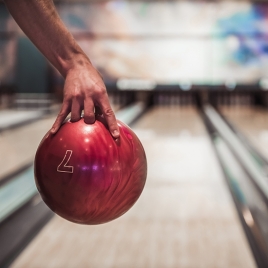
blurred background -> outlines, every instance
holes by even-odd
[[[9,14],[4,4],[0,1],[0,267],[81,267],[152,268],[268,267],[268,48],[268,4],[264,1],[106,1],[60,0],[55,3],[60,16],[79,44],[103,76],[112,106],[118,118],[131,126],[143,143],[148,158],[148,171],[147,184],[141,197],[131,210],[115,221],[100,226],[84,226],[71,223],[52,213],[42,201],[35,186],[32,164],[37,147],[42,138],[52,125],[60,108],[64,80],[22,32]]]

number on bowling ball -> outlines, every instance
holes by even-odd
[[[68,164],[72,154],[72,150],[66,150],[66,151],[65,155],[63,159],[57,168],[57,170],[58,172],[73,173],[73,166],[67,166],[67,164]]]

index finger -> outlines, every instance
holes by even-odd
[[[62,123],[70,112],[70,104],[68,102],[64,102],[58,115],[52,127],[51,132],[53,134],[55,134],[59,129]]]

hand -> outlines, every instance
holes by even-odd
[[[61,20],[52,1],[44,0],[28,0],[22,1],[4,0],[5,3],[13,17],[24,32],[44,55],[64,77],[66,79],[64,89],[64,99],[61,110],[51,130],[51,133],[56,133],[67,116],[71,111],[71,121],[78,121],[81,117],[81,111],[84,110],[84,118],[85,122],[90,124],[94,123],[95,119],[94,108],[97,113],[102,112],[111,133],[114,138],[118,138],[120,134],[114,114],[110,106],[105,86],[97,70],[93,67],[88,58]]]
[[[53,134],[58,131],[62,123],[71,111],[71,121],[75,122],[81,119],[81,113],[84,109],[84,121],[88,124],[93,124],[95,121],[95,116],[94,109],[101,112],[105,118],[112,136],[115,138],[119,138],[119,131],[114,113],[110,105],[106,88],[100,75],[96,69],[89,62],[85,65],[73,68],[67,71],[64,89],[64,97],[61,109],[51,130]]]

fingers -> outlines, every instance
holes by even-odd
[[[94,107],[94,103],[93,103],[92,99],[87,98],[84,102],[84,120],[86,124],[93,124],[95,121]]]
[[[62,123],[65,119],[69,113],[70,111],[70,103],[68,102],[64,102],[58,115],[52,127],[51,132],[53,134],[55,134],[59,129]]]
[[[83,101],[78,98],[73,98],[72,102],[71,115],[71,122],[75,122],[80,120],[81,118],[81,114],[82,108],[83,108],[81,104],[82,102]]]
[[[100,107],[96,106],[95,107],[95,114],[98,115],[102,115],[102,111],[101,111]]]
[[[118,139],[120,135],[119,130],[115,116],[113,111],[108,100],[107,94],[106,97],[101,100],[99,104],[103,114],[104,118],[105,118],[108,125],[110,131],[112,135],[116,140],[117,137]]]

